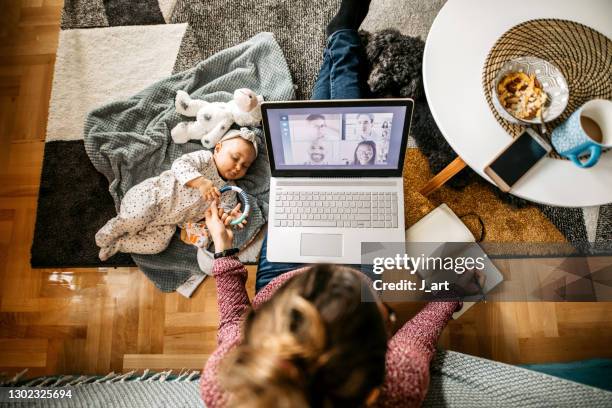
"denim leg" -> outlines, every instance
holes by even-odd
[[[367,62],[364,49],[357,31],[349,29],[343,29],[333,33],[327,40],[327,45],[324,51],[324,57],[316,84],[311,98],[320,100],[331,99],[360,99],[368,95],[367,76]]]
[[[312,94],[311,99],[318,100],[326,100],[331,99],[330,90],[330,73],[332,65],[331,58],[329,51],[326,47],[323,53],[324,58],[318,75],[317,80],[314,86]]]
[[[345,29],[334,32],[327,40],[327,46],[324,51],[324,57],[318,77],[313,90],[312,99],[324,100],[331,99],[360,99],[369,94],[366,81],[367,75],[367,67],[365,53],[359,36],[356,30]],[[256,292],[266,286],[271,280],[284,273],[303,266],[305,264],[269,262],[267,258],[267,234],[262,246],[256,277]]]
[[[344,29],[334,33],[329,37],[327,47],[329,51],[331,61],[330,78],[330,99],[360,99],[366,97],[368,93],[367,80],[367,62],[364,49],[360,38],[356,30]]]
[[[268,238],[267,233],[264,239],[258,264],[258,267],[256,275],[256,283],[255,287],[256,293],[268,284],[273,279],[282,274],[293,270],[303,266],[303,264],[295,263],[287,263],[271,262],[267,260],[267,242]]]

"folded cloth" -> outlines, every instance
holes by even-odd
[[[182,155],[203,148],[200,143],[195,142],[177,145],[171,140],[170,131],[175,125],[185,119],[175,112],[174,101],[177,90],[183,90],[189,93],[192,97],[209,101],[230,101],[235,88],[247,87],[264,96],[265,100],[289,100],[294,98],[294,90],[291,76],[281,49],[271,33],[260,33],[243,43],[221,51],[203,61],[193,68],[176,74],[160,81],[128,99],[112,102],[89,113],[85,125],[85,149],[95,168],[109,179],[109,191],[118,210],[125,193],[133,186],[170,168],[173,161]],[[142,271],[163,291],[173,291],[193,274],[202,274],[196,259],[196,247],[181,243],[178,231],[165,251],[154,255],[131,255]],[[248,193],[252,207],[247,226],[235,234],[236,246],[243,248],[249,244],[267,221],[269,186],[269,164],[261,129],[254,129],[260,153],[245,177],[235,183]]]
[[[185,242],[195,246],[199,248],[206,248],[210,243],[210,235],[206,227],[205,223],[201,222],[196,223],[188,222],[178,226],[182,229],[181,234],[181,240]]]

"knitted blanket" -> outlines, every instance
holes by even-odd
[[[547,407],[612,407],[612,392],[607,391],[559,378],[522,368],[469,355],[451,351],[438,351],[432,365],[429,389],[423,407],[469,407],[474,408],[513,407],[532,408]]]
[[[109,180],[109,190],[117,209],[127,191],[135,185],[170,168],[173,161],[181,155],[204,148],[198,141],[178,145],[171,140],[170,131],[175,125],[185,119],[175,112],[174,101],[177,90],[186,90],[192,97],[212,101],[229,101],[235,88],[247,87],[264,96],[265,100],[288,100],[294,98],[292,78],[280,47],[271,33],[261,33],[238,45],[221,51],[192,68],[162,80],[129,98],[112,102],[94,110],[87,116],[85,127],[85,149],[94,167]],[[182,244],[177,233],[166,250],[156,255],[132,255],[134,260],[140,268],[162,291],[173,291],[193,274],[202,273],[197,264],[195,247]],[[267,220],[270,171],[262,133],[258,128],[259,144],[259,155],[244,179],[238,180],[236,184],[248,193],[252,207],[247,227],[236,231],[235,240],[237,246],[243,248],[251,242]]]
[[[503,407],[513,408],[517,407],[538,408],[544,407],[601,408],[612,406],[612,392],[607,391],[521,368],[452,351],[438,351],[432,364],[429,388],[423,407],[453,408],[476,407],[490,408]],[[70,376],[40,377],[33,380],[0,382],[4,386],[74,387],[72,399],[45,400],[44,407],[124,407],[128,408],[149,407],[204,407],[199,392],[199,379],[196,372],[184,372],[174,376],[171,371],[153,374],[147,371],[144,375],[133,373],[123,374],[109,374],[105,376]]]

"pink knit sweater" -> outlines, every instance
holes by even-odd
[[[405,407],[418,406],[424,399],[429,381],[429,364],[435,352],[435,346],[441,332],[459,305],[459,302],[437,302],[428,304],[390,339],[386,359],[386,377],[376,407]],[[226,396],[217,379],[217,370],[226,353],[240,342],[240,323],[245,312],[251,305],[245,287],[248,272],[236,256],[214,260],[213,271],[216,281],[220,321],[218,335],[218,346],[206,363],[201,381],[201,393],[207,408],[225,406]],[[305,268],[282,274],[273,280],[254,297],[252,306],[256,309],[264,302],[286,281],[293,276],[303,272]]]

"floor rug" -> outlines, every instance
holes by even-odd
[[[115,213],[106,186],[84,155],[82,128],[85,113],[99,105],[134,93],[163,77],[190,67],[219,50],[235,45],[261,31],[272,31],[283,50],[296,85],[298,98],[308,98],[317,75],[325,42],[324,27],[339,5],[340,0],[302,0],[278,2],[271,0],[141,0],[134,2],[122,0],[65,0],[51,100],[35,235],[32,250],[32,265],[36,267],[87,266],[120,266],[132,264],[129,255],[118,255],[103,263],[98,260],[92,234]],[[476,213],[485,221],[486,240],[518,242],[610,242],[612,238],[612,209],[608,206],[586,209],[562,209],[525,204],[521,209],[502,202],[486,182],[471,179],[461,191],[446,186],[426,199],[416,192],[432,174],[427,159],[410,139],[405,174],[407,226],[411,224],[439,203],[445,202],[458,214]],[[362,28],[373,31],[389,27],[399,28],[402,33],[425,38],[429,27],[444,1],[419,2],[415,0],[382,0],[374,3]],[[440,132],[427,121],[423,126],[413,127],[413,132]],[[416,105],[427,115],[428,110],[423,100]],[[163,290],[173,290],[172,286],[159,288]]]
[[[612,392],[515,366],[501,363],[451,351],[438,350],[432,362],[428,391],[422,404],[423,407],[481,407],[494,408],[527,407],[531,408],[550,407],[609,407],[612,401]],[[182,369],[178,374],[171,371],[154,373],[146,370],[144,374],[132,372],[121,374],[110,373],[105,376],[66,375],[42,377],[25,380],[15,378],[3,383],[0,377],[0,385],[23,387],[52,387],[53,391],[72,390],[72,399],[50,399],[45,402],[45,407],[88,407],[92,408],[121,407],[131,408],[148,407],[204,407],[200,395],[200,373]],[[22,406],[40,406],[33,403]]]
[[[94,233],[116,212],[108,200],[108,186],[93,170],[83,151],[83,123],[87,112],[102,104],[134,94],[154,82],[173,73],[189,68],[218,51],[242,42],[261,31],[272,31],[282,47],[296,85],[296,92],[302,96],[309,94],[317,74],[325,41],[324,26],[338,7],[340,1],[300,1],[279,3],[275,1],[242,1],[222,2],[170,0],[140,0],[136,3],[122,0],[66,0],[64,8],[53,83],[38,211],[31,261],[34,267],[115,266],[132,265],[131,256],[124,254],[116,255],[103,264],[97,257],[98,250],[93,239]],[[150,277],[161,290],[168,291],[177,289],[160,273]],[[258,250],[249,254],[250,260],[255,261]],[[299,39],[293,35],[299,29],[301,35]],[[62,160],[69,155],[71,160]]]

